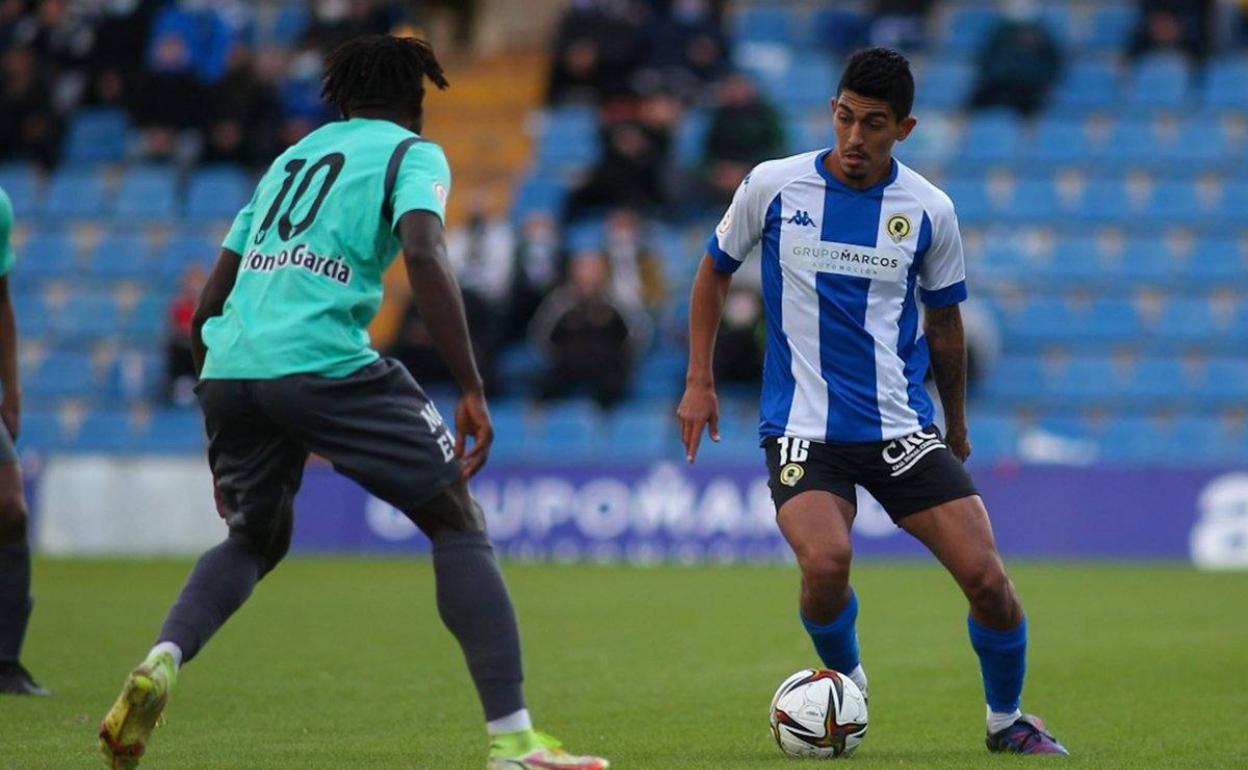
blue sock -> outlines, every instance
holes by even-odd
[[[1013,630],[1001,631],[984,627],[968,616],[968,630],[973,648],[979,657],[986,701],[991,711],[999,713],[1010,713],[1019,708],[1026,667],[1027,623],[1025,616]]]
[[[809,634],[816,650],[825,667],[846,674],[853,672],[860,664],[859,646],[856,631],[856,620],[858,613],[858,604],[856,595],[851,588],[849,601],[834,620],[826,625],[816,625],[801,614],[802,623]]]

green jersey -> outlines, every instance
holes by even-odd
[[[11,202],[6,192],[0,187],[0,276],[7,275],[12,268],[16,258],[11,244],[13,224],[13,210]]]
[[[381,305],[383,273],[400,249],[395,230],[403,213],[424,209],[444,218],[451,174],[442,149],[391,121],[356,118],[325,125],[282,153],[262,177],[250,202],[237,216],[222,246],[241,255],[236,282],[220,315],[205,322],[202,334],[208,353],[201,375],[207,379],[270,379],[297,373],[343,378],[380,357],[371,347],[367,327]]]

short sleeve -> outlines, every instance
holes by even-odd
[[[4,190],[0,188],[0,276],[7,275],[13,267],[16,257],[12,246],[13,212],[11,201]]]
[[[396,227],[403,215],[414,210],[432,211],[445,223],[446,206],[451,186],[451,175],[449,165],[441,147],[433,142],[420,141],[410,147],[402,161],[392,195],[392,227]]]
[[[965,280],[965,263],[959,229],[952,203],[946,199],[943,205],[931,213],[932,241],[924,258],[919,277],[920,297],[924,304],[933,307],[942,307],[954,305],[966,300],[968,295]]]
[[[753,172],[740,183],[731,203],[716,229],[707,241],[707,251],[712,258],[715,269],[723,273],[731,273],[736,271],[759,243],[764,225],[764,209],[761,199],[760,185],[751,183]]]
[[[248,240],[251,232],[258,188],[249,202],[239,211],[222,243],[222,247],[238,254],[242,255],[246,254]]]

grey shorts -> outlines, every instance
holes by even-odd
[[[263,525],[286,514],[301,483],[304,464],[311,452],[325,458],[339,471],[397,509],[408,512],[433,499],[460,477],[459,461],[453,456],[454,440],[433,403],[401,364],[385,357],[344,378],[333,379],[316,375],[294,375],[268,380],[203,380],[196,388],[209,439],[208,453],[222,513],[231,525]]]
[[[5,426],[0,425],[0,465],[17,464],[19,460],[13,439],[8,430]]]

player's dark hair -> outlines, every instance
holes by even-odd
[[[844,91],[848,90],[864,97],[881,100],[889,104],[899,120],[909,116],[914,102],[915,85],[909,62],[904,55],[894,50],[881,47],[876,47],[858,51],[852,55],[845,69],[837,88],[838,97]]]
[[[422,110],[425,77],[441,90],[449,86],[430,44],[420,39],[387,35],[364,35],[349,40],[332,51],[327,58],[322,94],[323,99],[344,116],[358,109],[402,109],[414,111],[419,116]]]

